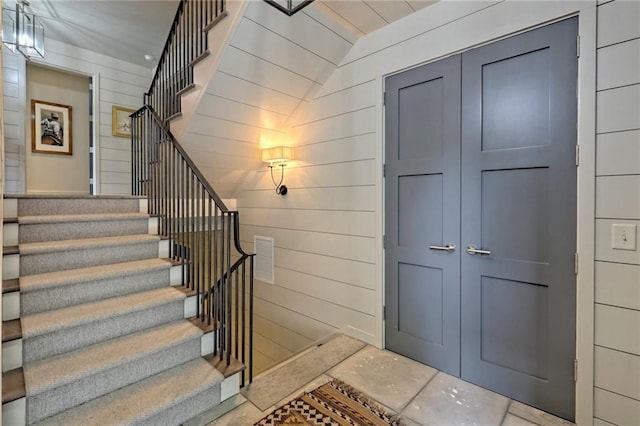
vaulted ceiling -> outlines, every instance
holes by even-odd
[[[178,6],[180,0],[31,0],[29,8],[32,12],[41,17],[45,25],[47,37],[75,46],[150,68],[156,65]],[[311,5],[336,21],[356,37],[369,33],[434,2],[430,0],[317,0]],[[13,0],[4,0],[3,5],[12,9],[15,3]],[[144,59],[144,54],[150,54],[156,58],[152,62]]]
[[[45,30],[46,37],[105,55],[150,68],[156,65],[179,4],[177,0],[30,0],[29,10],[42,19]],[[3,6],[14,9],[15,0],[3,0]],[[144,57],[145,53],[154,56],[155,60],[147,61]]]
[[[342,0],[315,0],[313,6],[334,19],[358,37],[374,31],[384,26],[425,7],[436,2],[432,0],[353,0],[346,1]]]

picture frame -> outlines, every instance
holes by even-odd
[[[130,115],[136,111],[135,109],[128,108],[114,105],[112,108],[112,135],[118,137],[122,137],[131,138],[131,127],[132,125]]]
[[[31,102],[31,122],[32,144],[32,152],[62,155],[72,155],[72,106],[66,105],[34,99]]]

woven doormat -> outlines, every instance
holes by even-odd
[[[301,426],[308,425],[314,426],[318,425],[363,426],[401,426],[399,419],[395,416],[388,413],[370,399],[339,380],[334,380],[308,393],[302,395],[275,410],[255,424],[255,426],[297,425]]]

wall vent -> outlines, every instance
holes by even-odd
[[[254,235],[254,249],[256,254],[255,261],[255,279],[268,283],[274,284],[274,238],[260,236]]]

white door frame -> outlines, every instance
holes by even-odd
[[[93,185],[94,191],[91,195],[99,195],[99,186],[98,182],[100,161],[99,160],[99,133],[100,125],[99,120],[100,116],[99,112],[100,102],[99,91],[100,73],[93,74],[47,62],[44,59],[32,58],[31,62],[36,65],[59,71],[68,74],[92,78],[93,91],[92,98],[93,120],[90,129],[92,133],[94,155],[93,156],[93,168],[94,174]],[[22,178],[24,183],[24,191],[26,194],[26,154],[20,157],[23,163],[21,166],[24,171]],[[25,108],[29,108],[26,104],[26,59],[25,61],[24,88],[23,95],[25,102]],[[25,127],[31,124],[25,121]],[[25,149],[28,149],[27,143],[25,140]],[[89,186],[90,182],[89,180],[86,185]],[[89,91],[88,85],[86,90]]]

